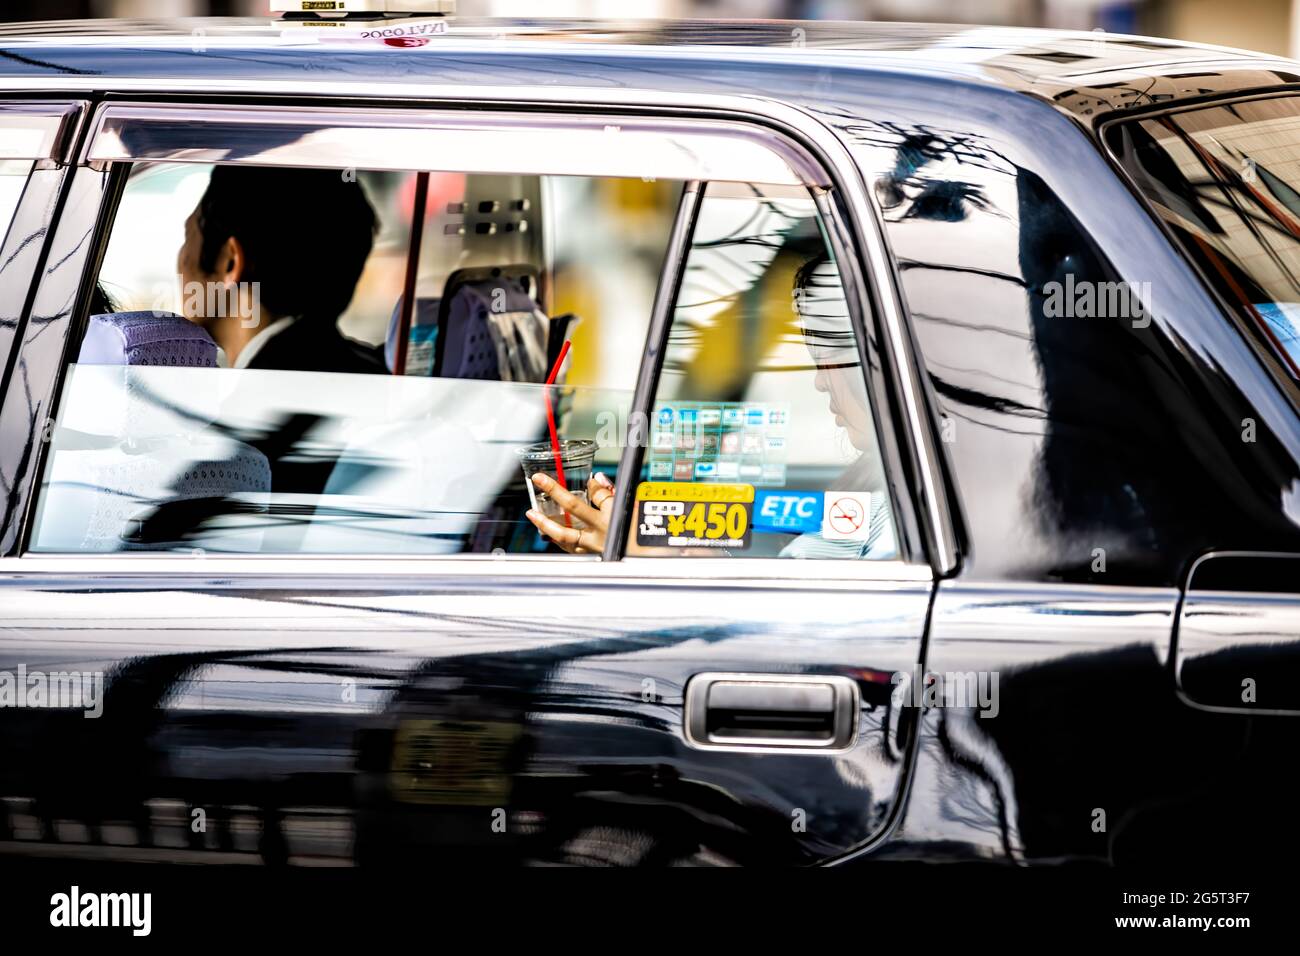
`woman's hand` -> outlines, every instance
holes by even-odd
[[[566,552],[577,554],[602,553],[614,502],[614,486],[604,474],[598,472],[589,480],[586,502],[559,485],[551,476],[538,472],[532,479],[537,489],[546,494],[570,517],[581,523],[584,527],[568,526],[531,509],[525,514],[543,536],[553,541]]]

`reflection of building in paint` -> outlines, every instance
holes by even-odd
[[[1253,0],[1232,4],[1217,0],[706,0],[573,0],[550,0],[547,5],[548,16],[771,17],[822,19],[939,22],[1076,29],[1139,34],[1236,47],[1289,56],[1300,56],[1300,0]],[[536,16],[535,0],[460,0],[459,9],[466,15]]]
[[[1300,55],[1300,0],[1252,0],[1231,4],[1218,0],[547,0],[546,17],[665,18],[671,17],[778,18],[937,22],[1078,29],[1160,36],[1293,56]],[[90,17],[147,17],[151,19],[211,15],[264,16],[268,0],[6,0],[0,20],[55,19]],[[537,0],[459,0],[458,11],[463,16],[537,17]]]
[[[670,18],[678,17],[830,19],[935,22],[1091,30],[1156,36],[1256,50],[1281,55],[1300,56],[1300,0],[1248,0],[1230,5],[1220,0],[548,0],[544,10],[547,17]],[[57,19],[92,17],[146,17],[152,19],[193,16],[265,16],[268,0],[5,0],[0,20]],[[458,0],[458,13],[464,16],[537,17],[537,0]]]
[[[1226,4],[1219,0],[1150,0],[1145,6],[1141,32],[1200,42],[1243,48],[1293,57],[1300,54],[1300,3],[1295,0],[1251,0],[1243,5]]]

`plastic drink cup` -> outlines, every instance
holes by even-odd
[[[563,524],[565,511],[551,498],[533,483],[533,476],[540,472],[557,481],[556,456],[551,442],[542,442],[518,449],[517,453],[524,473],[524,479],[533,509]],[[559,442],[561,456],[560,460],[564,474],[566,489],[576,497],[586,503],[588,483],[592,475],[596,445],[592,440],[578,439]],[[571,518],[574,527],[584,527],[576,518]]]

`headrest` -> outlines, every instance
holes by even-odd
[[[523,267],[457,270],[448,278],[440,310],[440,321],[443,339],[437,346],[434,374],[443,377],[541,383],[550,371],[547,362],[550,321],[534,298],[531,290],[536,287],[535,277],[515,270]]]
[[[205,330],[181,316],[164,312],[143,311],[92,315],[79,353],[78,364],[90,365],[217,367],[217,346]]]
[[[434,354],[438,328],[438,315],[440,299],[436,297],[417,297],[415,310],[412,315],[404,374],[414,376],[430,376],[433,370]],[[384,347],[385,364],[390,372],[396,372],[396,351],[402,306],[404,297],[399,297],[392,312]]]
[[[174,545],[189,540],[207,550],[257,551],[260,547],[271,486],[271,467],[264,452],[220,434],[197,434],[146,440],[127,447],[125,442],[84,450],[63,449],[56,444],[50,471],[50,500],[37,535],[43,546],[56,550],[105,552]],[[200,523],[205,524],[202,535],[194,536]]]

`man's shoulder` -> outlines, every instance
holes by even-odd
[[[271,338],[250,363],[250,367],[268,369],[382,374],[387,373],[379,349],[348,338],[342,334],[334,323],[313,322],[307,319],[298,319],[282,332]]]

